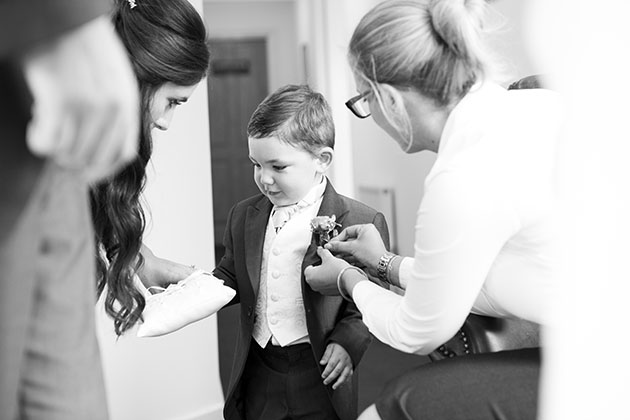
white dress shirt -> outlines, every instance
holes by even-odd
[[[399,277],[406,291],[404,296],[397,295],[367,281],[359,283],[353,290],[353,298],[371,332],[380,340],[403,351],[427,354],[452,337],[462,325],[469,312],[498,317],[516,317],[545,324],[554,283],[559,266],[554,218],[556,205],[555,178],[555,157],[562,107],[558,94],[542,89],[508,91],[497,85],[487,83],[473,89],[451,112],[442,134],[436,162],[425,180],[425,192],[417,214],[414,257],[403,259]]]

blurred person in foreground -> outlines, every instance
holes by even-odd
[[[136,155],[137,148],[139,95],[136,81],[129,60],[108,16],[110,2],[91,0],[50,0],[34,1],[6,0],[0,3],[0,171],[0,335],[0,419],[108,419],[99,349],[95,335],[94,306],[96,293],[94,283],[93,235],[88,196],[88,184],[113,174]]]

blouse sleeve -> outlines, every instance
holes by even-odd
[[[363,320],[374,335],[383,342],[402,351],[411,353],[428,354],[453,336],[462,325],[472,306],[497,255],[505,243],[519,228],[518,218],[491,180],[458,175],[446,171],[433,177],[425,186],[425,193],[417,214],[414,258],[406,258],[401,264],[400,279],[406,290],[404,296],[397,295],[370,282],[361,282],[353,289],[353,297],[363,316]]]

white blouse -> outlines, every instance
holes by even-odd
[[[557,163],[556,153],[562,114],[561,100],[556,93],[542,89],[508,91],[498,85],[486,83],[472,89],[451,112],[442,134],[436,161],[425,181],[425,192],[417,214],[414,257],[403,259],[399,278],[406,291],[402,297],[367,281],[361,282],[353,289],[353,297],[370,331],[380,340],[402,351],[427,354],[452,337],[462,325],[469,312],[499,317],[517,317],[544,324],[552,290],[553,279],[559,269],[557,252],[555,172]]]

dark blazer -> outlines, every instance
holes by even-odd
[[[236,204],[230,211],[224,238],[225,254],[214,271],[215,276],[224,280],[227,285],[238,291],[231,304],[240,303],[240,323],[229,386],[224,409],[225,420],[242,419],[242,396],[240,392],[240,385],[252,338],[260,271],[266,227],[273,205],[264,195],[260,194]],[[318,264],[320,260],[316,253],[317,246],[314,236],[302,262],[302,291],[310,340],[315,360],[320,360],[328,343],[335,342],[343,346],[350,356],[356,371],[356,367],[371,341],[371,336],[362,321],[360,313],[354,304],[338,296],[324,296],[312,290],[305,281],[303,273],[305,267]],[[338,194],[328,181],[318,215],[335,215],[338,223],[342,225],[339,230],[355,224],[372,223],[378,228],[385,243],[389,248],[389,234],[384,215],[359,202]],[[357,418],[356,372],[351,382],[333,391],[331,387],[327,387],[332,402],[341,420]]]

